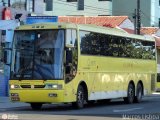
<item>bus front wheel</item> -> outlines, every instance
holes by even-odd
[[[133,103],[135,95],[135,89],[133,84],[131,82],[128,87],[127,95],[128,96],[124,98],[124,102],[128,104],[129,104]]]
[[[40,110],[42,106],[42,103],[30,103],[32,109],[35,110]]]
[[[77,91],[76,102],[74,102],[72,103],[73,107],[79,109],[84,107],[85,96],[84,91],[84,89],[80,84]]]

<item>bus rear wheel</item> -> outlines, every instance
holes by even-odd
[[[140,103],[142,100],[143,92],[143,88],[141,84],[139,83],[138,83],[136,92],[135,101],[136,103]]]
[[[42,103],[30,103],[32,109],[35,110],[40,110],[42,107]]]
[[[80,109],[84,107],[85,98],[84,89],[80,84],[77,91],[77,93],[76,102],[73,102],[72,104],[74,108]]]
[[[128,96],[124,98],[124,102],[128,104],[134,103],[133,102],[135,97],[135,89],[133,84],[131,82],[128,87],[127,95]]]

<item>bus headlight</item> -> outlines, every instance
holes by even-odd
[[[47,84],[45,87],[45,88],[50,89],[59,89],[57,90],[62,89],[62,85],[60,84]]]
[[[57,86],[59,85],[56,84],[52,85],[52,87],[53,89],[57,89],[59,87]]]
[[[18,85],[10,85],[11,90],[12,89],[16,89],[21,87]]]

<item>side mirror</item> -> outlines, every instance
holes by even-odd
[[[3,61],[6,65],[7,63],[7,51],[5,49],[4,54],[4,59]]]
[[[5,65],[10,65],[11,63],[11,49],[9,48],[5,48],[4,51],[4,57],[3,61]]]

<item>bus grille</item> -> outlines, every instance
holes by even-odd
[[[46,86],[44,85],[34,85],[34,88],[44,88]],[[21,85],[21,88],[32,88],[31,85]]]
[[[44,85],[34,85],[34,88],[44,88],[46,86]]]
[[[31,88],[31,85],[21,85],[21,88]]]

